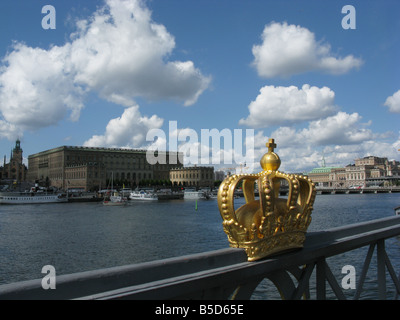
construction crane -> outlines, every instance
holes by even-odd
[[[231,171],[233,171],[234,170],[236,174],[236,172],[240,167],[240,174],[244,173],[243,172],[243,169],[247,169],[250,167],[246,166],[246,163],[242,163],[237,167],[227,167],[219,169],[225,172],[227,172],[227,176],[230,176],[231,175]]]
[[[224,168],[220,168],[220,170],[226,172],[228,178],[231,174],[231,171],[234,170],[238,169],[235,167],[226,168],[228,167]]]
[[[243,173],[243,169],[247,169],[250,167],[246,166],[246,163],[243,164],[240,164],[240,173],[241,175]]]

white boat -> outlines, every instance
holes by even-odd
[[[146,192],[143,190],[140,191],[134,191],[130,193],[130,199],[133,200],[151,201],[155,201],[158,200],[158,195],[151,192]]]
[[[399,206],[395,208],[394,207],[394,211],[396,215],[400,215],[400,206]]]
[[[0,204],[33,204],[56,203],[63,203],[68,202],[68,198],[62,194],[50,194],[43,192],[5,192],[0,194]]]
[[[128,199],[132,190],[131,188],[124,188],[120,190],[120,192],[121,196],[122,196]]]
[[[207,195],[204,191],[200,190],[196,191],[197,190],[187,189],[184,192],[184,199],[207,199]]]
[[[112,172],[111,183],[111,191],[106,194],[103,201],[103,205],[112,206],[118,206],[125,205],[127,201],[127,198],[124,197],[119,194],[118,192],[114,191],[113,190],[113,174]]]
[[[120,205],[124,205],[127,203],[127,199],[126,198],[121,196],[116,192],[112,195],[108,196],[105,197],[103,201],[103,205],[110,205],[115,206]]]

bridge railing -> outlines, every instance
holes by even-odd
[[[371,268],[372,255],[376,250],[376,275],[377,299],[393,298],[387,296],[387,277],[392,282],[398,295],[400,291],[399,279],[385,248],[385,240],[400,235],[400,215],[366,222],[307,234],[306,241],[303,249],[289,252],[255,262],[248,262],[243,249],[231,248],[144,263],[57,276],[55,289],[43,290],[40,279],[8,284],[0,286],[0,299],[177,299],[250,299],[262,280],[269,279],[278,290],[282,298],[287,299],[311,298],[310,291],[316,292],[316,299],[327,299],[327,285],[328,283],[337,299],[344,299],[348,297],[333,274],[326,259],[363,247],[368,247],[363,267],[355,290],[354,299],[360,298],[368,270]]]

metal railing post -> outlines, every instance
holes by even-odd
[[[377,241],[377,266],[378,288],[378,295],[380,300],[386,300],[386,277],[385,256],[385,241],[382,239]]]
[[[326,281],[325,262],[325,258],[321,258],[323,259],[318,260],[316,264],[316,276],[317,296],[317,300],[326,300]]]

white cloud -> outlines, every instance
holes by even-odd
[[[152,21],[150,11],[138,0],[107,0],[108,11],[100,10],[88,21],[81,21],[79,31],[73,37],[71,52],[71,62],[76,72],[75,81],[88,86],[98,92],[103,97],[113,102],[122,103],[127,106],[131,105],[135,97],[140,96],[150,99],[170,99],[183,100],[185,105],[190,105],[196,102],[199,96],[209,86],[210,78],[203,76],[191,61],[165,61],[172,52],[175,46],[174,37],[167,31],[165,27]]]
[[[294,86],[286,87],[265,86],[260,89],[260,93],[254,102],[253,100],[248,107],[250,113],[248,117],[239,121],[239,124],[254,127],[262,127],[273,126],[291,123],[296,123],[305,121],[318,119],[330,115],[334,113],[336,109],[334,102],[335,93],[327,87],[319,88],[306,84],[300,89]]]
[[[107,125],[104,135],[95,135],[84,143],[83,146],[96,147],[122,147],[133,148],[142,147],[146,140],[146,134],[151,129],[157,129],[161,127],[164,120],[154,115],[150,117],[142,116],[137,105],[125,109],[121,117],[111,119]]]
[[[150,100],[157,99],[171,99],[179,101],[188,106],[194,104],[203,91],[208,87],[211,79],[205,76],[197,69],[192,61],[167,61],[175,46],[174,38],[163,25],[155,23],[151,18],[151,11],[139,0],[106,0],[105,5],[97,11],[88,19],[76,22],[77,30],[66,44],[60,47],[54,46],[48,49],[35,48],[16,42],[9,53],[4,57],[0,66],[0,117],[10,125],[15,125],[21,130],[33,130],[56,124],[69,114],[71,120],[77,121],[84,106],[84,100],[87,93],[93,91],[109,101],[128,107],[134,104],[135,97],[142,97]]]
[[[32,48],[20,43],[15,43],[11,52],[3,60],[4,65],[0,68],[0,111],[5,120],[9,123],[17,126],[23,130],[49,126],[56,123],[65,117],[68,110],[71,120],[77,120],[83,107],[82,99],[83,95],[82,88],[75,86],[70,77],[64,68],[68,55],[68,46],[62,47],[53,47],[48,50],[37,48]]]
[[[395,144],[391,147],[386,143],[380,141],[378,135],[373,134],[371,130],[367,129],[365,124],[361,122],[362,118],[358,113],[349,114],[344,112],[338,112],[337,114],[322,119],[308,122],[308,128],[298,129],[291,127],[280,127],[272,132],[269,137],[265,136],[263,131],[258,131],[255,136],[255,149],[254,156],[255,166],[261,170],[258,163],[262,156],[267,150],[265,144],[269,138],[274,138],[277,145],[276,151],[280,157],[282,162],[280,170],[290,172],[297,172],[321,166],[322,157],[324,156],[328,165],[334,165],[343,166],[353,162],[355,158],[371,154],[378,156],[389,156],[394,154]]]
[[[273,22],[265,27],[261,37],[263,42],[259,45],[254,45],[252,49],[254,57],[253,64],[257,70],[259,75],[266,78],[279,77],[287,77],[296,74],[312,71],[320,71],[332,74],[343,74],[354,68],[359,68],[362,64],[362,60],[349,55],[343,58],[334,57],[331,51],[330,45],[316,41],[314,33],[303,27],[284,23],[277,23]]]
[[[400,90],[399,90],[396,92],[391,96],[387,98],[384,104],[384,105],[388,107],[390,112],[396,113],[400,113]]]
[[[301,141],[307,141],[314,145],[324,145],[337,144],[339,145],[356,144],[373,138],[373,134],[371,130],[364,128],[360,122],[362,117],[357,113],[350,114],[343,112],[338,112],[336,115],[319,120],[310,122],[309,127],[300,131],[299,137]]]
[[[361,123],[361,116],[357,113],[349,114],[345,112],[338,112],[337,114],[323,119],[309,122],[309,123],[307,128],[297,130],[290,127],[281,127],[275,130],[271,135],[280,141],[280,144],[286,147],[298,147],[302,148],[306,145],[315,147],[319,146],[334,145],[355,145],[375,138],[375,137],[371,130],[365,128],[365,124]]]
[[[22,130],[18,129],[17,126],[16,126],[5,121],[0,119],[0,137],[4,137],[9,140],[11,141],[15,141],[18,138],[22,137]]]

